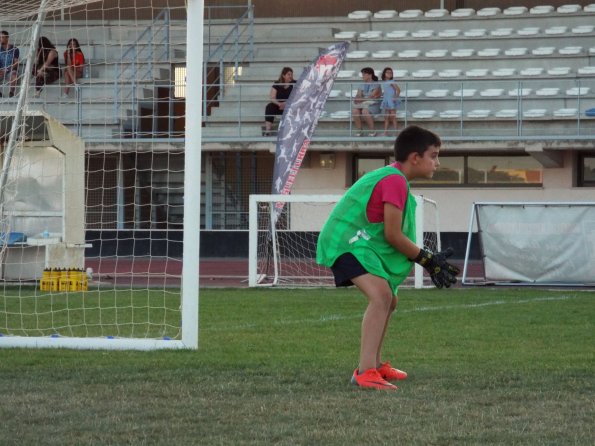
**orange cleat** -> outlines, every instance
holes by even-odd
[[[403,380],[407,378],[407,373],[398,369],[392,367],[388,361],[381,364],[379,368],[376,369],[382,378],[388,381]]]
[[[356,386],[363,388],[367,388],[381,390],[397,390],[397,387],[389,382],[382,378],[377,369],[369,369],[362,373],[358,375],[358,369],[355,369],[354,373],[351,379],[351,383]]]

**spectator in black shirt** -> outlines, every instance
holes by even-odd
[[[268,103],[265,110],[265,125],[263,129],[263,136],[270,136],[272,133],[272,128],[275,116],[283,114],[285,103],[289,97],[296,81],[293,78],[293,70],[289,67],[284,67],[277,81],[273,85],[270,91],[270,98],[271,102]]]

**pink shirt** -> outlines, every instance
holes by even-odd
[[[368,220],[373,223],[384,222],[384,203],[391,203],[403,212],[408,195],[406,179],[402,176],[395,173],[387,176],[377,183],[368,202],[366,211]],[[400,170],[400,163],[396,162],[390,165]]]

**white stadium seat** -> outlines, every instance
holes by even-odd
[[[439,18],[448,15],[449,11],[447,9],[443,9],[437,8],[439,9],[431,9],[425,12],[425,17],[432,18]]]
[[[584,6],[583,9],[584,12],[592,13],[595,12],[595,3],[591,3],[591,4]]]
[[[591,47],[590,49],[589,47],[589,54],[591,55],[595,55],[595,47]]]
[[[582,9],[581,5],[577,4],[569,4],[565,5],[562,5],[557,8],[557,12],[562,14],[575,13],[580,12]]]
[[[461,31],[460,29],[446,29],[438,32],[438,36],[441,37],[449,38],[456,37],[460,35]]]
[[[497,37],[509,36],[513,33],[513,28],[496,28],[490,32],[490,35]]]
[[[422,90],[418,89],[405,89],[401,91],[401,97],[408,98],[413,98],[418,97],[422,94]]]
[[[457,9],[456,9],[451,12],[451,16],[454,17],[460,18],[461,17],[469,17],[475,14],[475,10],[471,8],[459,8]]]
[[[532,90],[531,88],[514,88],[516,89],[509,90],[508,93],[509,96],[517,97],[522,96],[527,96],[531,94]]]
[[[417,38],[428,38],[433,36],[434,35],[434,31],[429,29],[422,29],[420,30],[412,31],[410,36]]]
[[[490,88],[483,90],[480,92],[480,96],[485,97],[499,97],[503,95],[504,91],[502,88]]]
[[[579,68],[577,71],[578,74],[585,75],[591,75],[595,74],[595,66],[584,66],[586,67]]]
[[[447,55],[448,51],[449,50],[443,49],[434,49],[426,52],[425,55],[426,57],[431,58],[445,57]]]
[[[512,56],[522,56],[527,54],[528,50],[527,48],[511,48],[504,51],[505,55]]]
[[[420,53],[421,53],[420,50],[403,50],[398,53],[398,57],[403,58],[415,58],[419,57]]]
[[[393,57],[395,52],[394,50],[381,50],[376,52],[372,53],[372,57],[374,58],[381,59],[385,59]]]
[[[467,70],[464,74],[468,77],[482,77],[487,75],[488,73],[488,69],[482,68],[474,68],[476,69]]]
[[[477,16],[484,17],[493,16],[501,13],[501,9],[497,7],[487,7],[480,9],[476,12]]]
[[[540,29],[537,27],[526,27],[517,30],[517,34],[523,36],[536,35],[540,33]]]
[[[589,94],[590,88],[591,87],[574,87],[567,90],[566,91],[566,95],[573,96],[583,96]]]
[[[421,69],[415,71],[411,73],[412,77],[417,78],[428,78],[434,76],[436,70],[432,69]]]
[[[404,10],[399,13],[399,17],[404,18],[417,18],[423,15],[423,11],[419,9],[410,9],[408,10]]]
[[[462,70],[458,69],[447,69],[440,71],[438,74],[439,77],[446,78],[459,77],[461,74]]]
[[[503,109],[496,112],[495,112],[494,116],[500,118],[516,118],[518,115],[518,110],[516,109]]]
[[[500,68],[496,69],[491,72],[492,76],[501,77],[505,77],[512,76],[516,73],[516,69],[512,68]]]
[[[552,76],[562,76],[566,75],[570,73],[570,67],[553,67],[549,69],[548,68],[547,73]]]
[[[380,10],[375,13],[374,14],[374,18],[379,19],[391,19],[398,15],[396,10]]]
[[[349,59],[360,59],[365,58],[369,56],[369,51],[359,50],[355,50],[357,51],[353,51],[346,53],[346,58]]]
[[[337,78],[343,78],[341,79],[349,78],[353,77],[355,73],[355,70],[340,70],[337,74]]]
[[[400,69],[394,69],[393,72],[393,77],[396,78],[403,78],[408,76],[408,70]]]
[[[544,68],[540,67],[531,67],[529,68],[521,69],[520,74],[524,76],[539,76],[543,74],[544,72]]]
[[[345,93],[345,97],[351,98],[355,98],[358,92],[358,89],[353,89]]]
[[[453,92],[453,96],[458,97],[470,97],[474,96],[477,90],[476,89],[464,88],[466,89],[458,90],[457,90]]]
[[[538,118],[545,117],[547,113],[547,109],[530,109],[523,112],[523,117],[526,118]]]
[[[530,52],[534,55],[551,55],[555,52],[555,47],[539,47],[534,49]]]
[[[559,54],[568,55],[575,55],[579,54],[583,51],[583,47],[577,46],[566,46],[568,47],[563,47],[558,50]]]
[[[517,15],[521,15],[527,13],[528,9],[527,7],[523,6],[512,6],[503,10],[503,14],[512,16]]]
[[[446,89],[434,89],[426,92],[425,95],[426,97],[435,98],[442,98],[448,96],[450,90]]]
[[[566,26],[553,26],[546,29],[545,29],[544,33],[547,35],[557,35],[566,33],[568,31],[568,27]]]
[[[577,34],[586,34],[594,32],[595,26],[591,25],[581,25],[576,27],[572,28],[572,33]]]
[[[559,94],[559,88],[555,87],[545,87],[537,90],[535,93],[538,96],[555,96]]]
[[[459,109],[452,109],[450,110],[445,110],[439,113],[440,118],[447,119],[456,119],[461,117],[463,112]]]
[[[490,116],[491,112],[489,109],[474,109],[476,110],[472,110],[467,113],[467,117],[472,118],[486,118]]]
[[[435,117],[436,115],[436,111],[434,110],[419,110],[412,113],[412,118],[419,119],[430,119]]]
[[[578,115],[578,109],[574,108],[561,108],[554,111],[553,114],[554,117],[573,117]]]
[[[354,20],[362,20],[370,18],[372,16],[372,12],[368,10],[355,10],[357,11],[353,11],[348,14],[348,18]]]
[[[464,36],[469,37],[481,37],[485,36],[487,32],[486,29],[478,28],[474,28],[476,29],[470,29],[464,32]]]
[[[371,30],[359,34],[360,41],[361,40],[376,40],[381,38],[382,36],[382,32],[378,30]]]
[[[493,57],[497,56],[501,53],[501,49],[497,48],[484,48],[486,49],[479,50],[477,53],[478,56],[485,57]]]
[[[330,118],[333,119],[349,119],[351,116],[351,114],[349,110],[342,110],[340,111],[331,112],[330,114]]]
[[[356,38],[356,37],[358,33],[355,31],[343,31],[334,34],[334,38],[338,39],[342,39],[349,40]]]
[[[550,5],[539,5],[541,6],[536,6],[531,8],[529,12],[534,15],[547,14],[551,13],[555,11],[554,7]]]
[[[342,95],[342,91],[337,89],[334,89],[329,92],[329,98],[336,98],[341,96]]]
[[[409,30],[396,30],[386,33],[385,37],[388,39],[399,39],[404,38],[409,34]]]
[[[468,48],[464,49],[460,49],[454,50],[451,52],[451,56],[456,58],[469,57],[473,55],[475,50],[473,49]]]

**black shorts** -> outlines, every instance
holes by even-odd
[[[344,287],[354,285],[351,279],[368,273],[362,265],[352,253],[346,253],[339,256],[331,268],[335,279],[335,285],[338,287]]]

